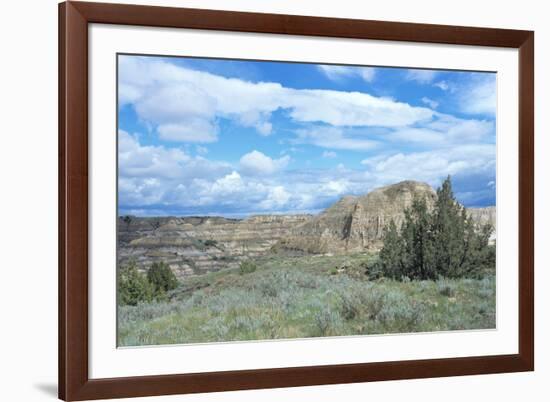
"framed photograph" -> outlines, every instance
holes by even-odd
[[[534,370],[533,259],[534,195],[534,32],[524,31],[114,4],[68,2],[59,5],[59,397],[65,401],[526,371]]]

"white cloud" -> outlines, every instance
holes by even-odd
[[[320,122],[335,126],[364,126],[397,127],[429,121],[433,116],[433,111],[427,108],[415,107],[387,98],[381,98],[358,92],[347,92],[328,90],[301,90],[295,92],[292,97],[292,106],[289,114],[295,121],[314,123]]]
[[[141,146],[138,141],[137,137],[129,134],[123,130],[119,130],[118,134],[119,140],[118,154],[120,174],[121,176],[144,177],[175,177],[182,173],[183,166],[185,162],[189,161],[189,156],[185,154],[183,150],[176,148],[167,148],[160,146]]]
[[[496,78],[494,74],[485,74],[482,76],[476,74],[470,84],[461,89],[459,93],[460,105],[461,110],[465,113],[472,114],[485,114],[494,115],[496,112]]]
[[[362,151],[370,150],[374,148],[379,144],[375,141],[367,138],[359,133],[356,133],[352,130],[345,130],[333,127],[320,126],[322,127],[312,127],[308,129],[301,129],[297,130],[297,137],[295,141],[296,143],[305,144],[312,144],[323,148]]]
[[[409,69],[406,74],[406,79],[417,82],[421,84],[427,84],[433,81],[437,75],[438,71],[433,70],[413,69]]]
[[[389,140],[413,143],[424,144],[432,148],[454,145],[461,145],[469,142],[487,140],[494,132],[494,121],[485,120],[461,119],[447,114],[437,113],[437,118],[421,127],[407,127],[394,130],[389,132],[388,137]]]
[[[439,106],[439,102],[438,102],[427,97],[422,97],[421,101],[425,104],[427,104],[431,109],[435,109]]]
[[[208,148],[207,148],[203,146],[197,145],[195,148],[197,153],[201,155],[206,155],[208,152]]]
[[[455,96],[454,101],[457,105],[460,111],[467,114],[481,114],[494,115],[496,112],[496,78],[495,74],[485,73],[463,73],[460,83],[449,81],[438,81],[432,85]]]
[[[264,210],[268,210],[279,209],[283,207],[288,203],[291,198],[291,194],[285,190],[283,186],[279,185],[274,187],[270,189],[265,199],[261,203],[260,201],[259,207]]]
[[[286,155],[278,159],[273,159],[254,149],[253,151],[242,156],[239,163],[242,172],[248,175],[271,175],[285,168],[288,164],[290,160],[290,156]]]
[[[189,119],[188,122],[175,124],[165,124],[158,127],[159,138],[168,141],[202,143],[211,143],[217,141],[217,127],[210,122],[205,120],[201,120]]]
[[[376,69],[371,67],[362,67],[360,71],[360,75],[365,81],[370,82],[374,80],[376,73]]]
[[[494,119],[488,116],[487,120],[458,118],[432,109],[439,106],[426,96],[423,102],[431,107],[416,107],[387,98],[376,97],[365,93],[307,89],[298,90],[267,82],[251,82],[193,70],[159,61],[135,58],[121,62],[120,100],[122,104],[131,103],[139,119],[163,140],[195,143],[184,148],[139,144],[140,136],[121,131],[119,135],[119,187],[121,204],[124,210],[163,211],[175,214],[222,214],[261,212],[310,211],[325,207],[344,194],[363,194],[375,187],[406,179],[424,180],[436,187],[447,173],[459,177],[477,174],[484,189],[491,190],[487,183],[494,180],[495,147],[494,143]],[[295,138],[282,136],[268,140],[285,148],[302,144],[325,148],[324,152],[311,153],[306,145],[300,149],[288,148],[288,152],[308,152],[302,159],[312,158],[316,155],[331,158],[344,155],[347,149],[367,154],[376,149],[378,156],[364,160],[359,168],[351,162],[328,169],[305,168],[299,171],[297,162],[289,170],[290,156],[282,153],[277,160],[255,149],[243,155],[238,162],[230,163],[206,159],[208,149],[201,145],[218,140],[220,120],[229,119],[240,126],[253,128],[261,136],[277,135],[277,131],[271,120],[274,112],[292,119]],[[461,107],[466,114],[487,111],[492,96],[486,82],[471,80],[457,89],[453,102],[468,94],[473,101]],[[439,81],[432,85],[451,92],[453,82]],[[277,152],[265,145],[270,152]]]
[[[351,67],[347,66],[327,65],[319,65],[318,68],[320,71],[330,79],[334,81],[338,81],[347,78],[354,77],[358,77],[362,78],[365,82],[371,82],[374,80],[376,73],[376,69],[372,67]]]
[[[345,179],[338,180],[331,180],[321,186],[322,192],[328,195],[337,196],[343,195],[347,193],[347,192],[350,187],[350,183]]]
[[[456,92],[457,88],[456,84],[453,83],[448,81],[442,80],[443,81],[439,81],[433,84],[433,86],[438,88],[442,90],[443,91],[447,91],[451,93],[452,93]]]
[[[253,127],[260,135],[268,135],[272,133],[271,113],[281,109],[286,110],[294,121],[302,123],[323,123],[335,126],[370,126],[393,127],[413,124],[432,119],[433,113],[429,108],[415,107],[386,98],[375,97],[366,93],[341,91],[286,88],[277,83],[263,82],[251,82],[233,78],[228,78],[205,72],[193,70],[154,59],[124,56],[120,58],[120,105],[132,104],[139,118],[154,127],[162,138],[173,141],[214,142],[217,138],[218,118],[229,118],[246,127]],[[366,68],[354,69],[362,72],[362,78],[368,78],[372,71]]]
[[[269,136],[272,132],[272,125],[269,121],[269,113],[263,112],[259,112],[254,110],[250,110],[239,115],[238,120],[240,124],[246,127],[252,127],[256,129],[259,134],[263,136]]]
[[[476,144],[459,146],[424,152],[415,152],[406,154],[401,152],[396,154],[380,156],[364,160],[361,162],[378,182],[386,184],[407,179],[424,181],[436,186],[440,184],[442,178],[448,175],[452,176],[473,174],[478,175],[489,175],[495,171],[496,151],[494,144]]]
[[[474,174],[488,191],[492,191],[487,183],[494,180],[495,156],[495,146],[491,144],[479,144],[447,146],[429,151],[408,153],[400,152],[375,156],[363,161],[361,169],[348,168],[341,164],[332,169],[314,169],[290,170],[284,169],[289,160],[288,155],[278,159],[273,159],[258,151],[253,151],[243,156],[238,168],[223,162],[212,161],[199,156],[193,158],[179,150],[173,151],[161,146],[147,146],[139,144],[138,138],[121,131],[119,144],[120,154],[119,197],[122,211],[143,211],[143,215],[154,215],[161,211],[167,214],[245,214],[253,212],[270,213],[294,211],[308,212],[317,211],[333,203],[340,197],[347,194],[364,194],[376,187],[406,179],[423,180],[436,187],[447,174],[459,177]],[[476,202],[476,194],[467,195],[468,189],[463,194]]]
[[[243,188],[244,184],[238,172],[232,171],[231,173],[215,181],[212,187],[212,192],[213,192],[219,195],[225,195],[233,193],[238,192]]]
[[[123,205],[129,204],[134,205],[149,205],[166,201],[172,202],[175,192],[183,191],[195,180],[211,180],[226,174],[230,168],[227,163],[223,162],[210,161],[201,157],[192,157],[188,155],[180,148],[168,148],[163,146],[141,145],[137,135],[131,135],[123,130],[119,130],[118,135],[119,192],[120,200]]]
[[[149,205],[159,203],[162,199],[164,194],[162,190],[161,180],[149,178],[137,178],[119,177],[118,181],[119,203],[123,205]]]

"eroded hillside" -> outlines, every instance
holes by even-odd
[[[429,206],[435,202],[437,195],[428,184],[414,181],[406,181],[376,189],[363,196],[346,196],[317,215],[261,215],[239,220],[220,217],[173,217],[151,218],[121,217],[118,222],[119,262],[124,263],[133,258],[143,270],[156,261],[166,261],[180,279],[186,277],[238,266],[241,260],[271,253],[298,254],[339,254],[378,250],[382,245],[381,239],[385,226],[392,220],[400,225],[404,216],[403,212],[417,196],[426,199]],[[491,223],[495,225],[496,215],[494,206],[467,210],[478,224]]]

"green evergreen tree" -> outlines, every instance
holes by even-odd
[[[405,209],[405,217],[401,232],[404,250],[403,267],[402,275],[407,276],[412,279],[430,279],[435,277],[432,225],[430,213],[425,199],[415,198],[410,208]]]
[[[481,277],[485,272],[494,269],[496,258],[496,247],[493,245],[488,245],[493,228],[491,224],[486,224],[477,229],[470,216],[467,221],[467,233],[465,241],[465,245],[463,261],[460,267],[459,276]]]
[[[131,261],[129,264],[119,267],[118,278],[118,302],[122,305],[136,305],[140,302],[150,302],[153,298],[154,289],[144,274],[139,271],[135,262]]]
[[[456,200],[453,193],[450,176],[448,176],[440,188],[437,189],[437,199],[432,216],[433,220],[434,250],[434,264],[437,268],[438,273],[442,276],[451,277],[455,277],[460,275],[460,266],[464,256],[464,249],[465,225],[466,214],[465,210]]]
[[[437,199],[431,212],[425,199],[414,199],[410,207],[404,211],[404,219],[399,232],[392,220],[385,233],[383,239],[383,247],[373,271],[392,278],[408,277],[412,279],[435,279],[441,276],[454,278],[463,277],[479,277],[489,270],[494,270],[495,262],[495,247],[489,244],[489,239],[493,230],[492,225],[488,224],[477,228],[472,218],[468,216],[466,209],[458,203],[453,193],[450,175],[437,190]]]
[[[166,292],[175,289],[178,285],[178,281],[176,277],[170,268],[166,263],[162,262],[154,262],[147,273],[147,278],[153,287],[156,296],[161,296]]]
[[[133,220],[131,216],[127,215],[126,215],[122,217],[122,221],[126,224],[126,228],[128,229],[132,221]]]
[[[401,238],[394,220],[392,219],[387,227],[384,229],[383,240],[384,245],[380,252],[379,264],[371,274],[374,277],[384,274],[395,279],[401,278],[403,274],[403,249],[402,238]]]

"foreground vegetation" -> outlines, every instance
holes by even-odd
[[[385,231],[380,254],[292,256],[272,254],[254,260],[242,261],[239,267],[189,278],[180,285],[168,265],[156,262],[144,275],[133,262],[120,269],[119,276],[119,346],[228,341],[417,332],[495,328],[495,246],[488,241],[493,229],[490,224],[478,228],[454,197],[450,176],[439,189],[433,206],[428,206],[426,199],[415,199],[404,212],[404,221],[399,229],[392,220]]]
[[[229,269],[188,279],[176,289],[166,293],[166,300],[119,306],[119,346],[293,338],[348,335],[377,334],[495,328],[495,278],[491,273],[480,279],[467,278],[428,280],[397,280],[382,278],[374,280],[367,275],[368,267],[376,263],[378,257],[374,255],[359,254],[350,256],[317,256],[295,257],[268,256],[260,259],[239,269]]]

